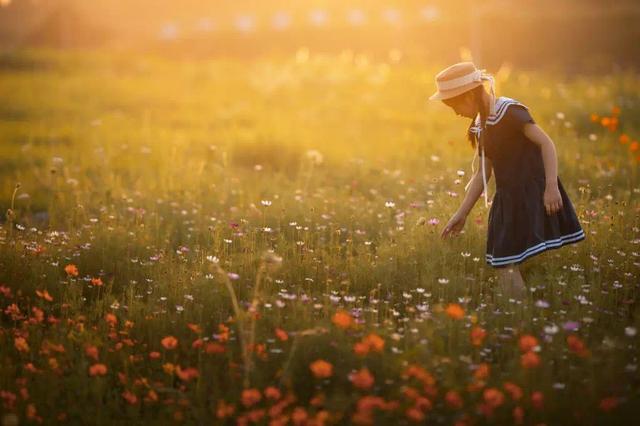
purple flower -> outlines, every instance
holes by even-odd
[[[240,278],[241,277],[237,274],[232,272],[228,272],[228,277],[232,280],[236,280]]]
[[[580,325],[580,323],[576,321],[568,321],[563,324],[563,329],[566,331],[575,331],[579,329]]]

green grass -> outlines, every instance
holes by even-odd
[[[3,57],[1,61],[35,66],[0,66],[0,209],[9,210],[16,182],[15,219],[1,223],[0,234],[0,300],[0,385],[3,422],[10,424],[12,412],[25,422],[123,424],[156,422],[221,423],[285,421],[306,416],[320,423],[408,424],[421,413],[434,424],[512,424],[516,407],[523,410],[523,424],[625,424],[638,413],[638,294],[639,188],[637,153],[618,141],[623,132],[636,141],[640,136],[640,85],[633,74],[571,77],[513,70],[499,74],[498,94],[521,100],[557,145],[560,175],[586,231],[587,240],[534,257],[524,268],[530,295],[523,301],[508,300],[496,292],[494,271],[483,263],[488,210],[479,202],[469,217],[464,233],[453,241],[440,241],[439,231],[461,201],[472,155],[464,134],[467,124],[440,104],[426,103],[438,65],[374,63],[359,55],[293,57],[243,63],[231,61],[172,62],[156,57],[97,52],[59,53],[33,50]],[[519,338],[533,334],[539,342],[539,367],[522,368]],[[278,387],[283,398],[244,406],[242,390]],[[371,332],[384,338],[384,350],[359,356],[353,346]],[[376,381],[368,390],[354,388],[347,375],[366,366]],[[614,106],[621,107],[619,127],[611,132],[589,118],[591,113],[609,117]],[[334,365],[330,378],[315,379],[308,365],[320,358]],[[330,321],[337,310],[347,310],[358,321],[344,330]],[[483,392],[493,387],[504,393],[504,402],[490,409]],[[567,336],[578,336],[589,351],[586,357],[569,350]],[[390,402],[386,409],[366,410],[369,394]],[[200,376],[189,379],[172,372],[168,364],[197,370]],[[449,318],[443,310],[451,302],[464,308],[463,319]],[[524,395],[515,401],[503,386],[506,381],[519,385]],[[487,336],[477,347],[470,340],[470,331],[479,325]],[[107,367],[105,376],[91,377],[88,368],[97,362]],[[448,391],[457,391],[462,401],[460,408],[446,403]],[[164,349],[160,340],[169,335],[179,339],[176,349]],[[233,413],[221,419],[220,400],[234,406]],[[99,348],[97,360],[84,353],[87,344]],[[531,401],[535,391],[545,396],[542,408]],[[438,225],[417,225],[419,217],[439,220]],[[14,339],[24,337],[30,349],[20,351]],[[63,268],[76,264],[80,275],[70,277]],[[222,353],[207,353],[205,347],[215,341]],[[481,378],[477,367],[487,363],[490,375]],[[48,302],[35,294],[46,289],[54,299]],[[229,339],[221,338],[220,323],[229,328]],[[277,338],[276,327],[287,332],[288,340]],[[114,327],[105,320],[107,313],[117,317]],[[242,346],[254,340],[256,351]],[[199,324],[199,334],[186,324]],[[100,276],[103,286],[90,284]],[[11,314],[14,302],[21,314]],[[467,173],[459,182],[458,169]]]

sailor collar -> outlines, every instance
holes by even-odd
[[[509,106],[512,105],[519,105],[527,108],[526,106],[515,100],[508,97],[502,96],[497,98],[494,106],[494,114],[489,114],[486,121],[486,125],[494,125],[498,123],[505,115]],[[480,115],[478,114],[475,119],[474,124],[470,129],[470,132],[477,134],[480,132]]]

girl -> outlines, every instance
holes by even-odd
[[[504,290],[509,296],[522,297],[526,294],[526,288],[517,265],[538,253],[582,240],[585,236],[571,203],[557,175],[557,159],[554,143],[544,131],[535,123],[526,106],[515,100],[507,97],[495,98],[493,77],[476,68],[472,62],[463,62],[452,65],[436,75],[437,92],[430,96],[429,100],[441,100],[457,114],[472,119],[467,136],[480,158],[481,167],[473,175],[466,188],[467,193],[459,208],[441,232],[443,238],[457,234],[462,230],[467,216],[482,192],[487,206],[487,181],[494,172],[496,179],[496,190],[489,213],[488,234],[486,246],[486,263],[499,269],[499,278]],[[484,88],[483,81],[490,81],[490,94]]]

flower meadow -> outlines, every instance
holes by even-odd
[[[35,51],[7,54],[1,58],[0,167],[0,412],[2,425],[31,424],[409,425],[413,424],[488,425],[631,424],[640,413],[638,290],[640,266],[640,83],[631,72],[585,77],[501,67],[496,73],[498,94],[521,100],[557,145],[560,178],[569,192],[587,236],[583,242],[540,254],[522,266],[529,293],[520,301],[501,294],[493,270],[483,262],[488,210],[478,202],[461,236],[444,242],[438,234],[463,197],[473,155],[464,135],[468,124],[441,104],[427,103],[437,66],[407,62],[399,50],[377,59],[349,51],[330,56],[301,49],[294,55],[253,60],[171,60],[148,55]]]

